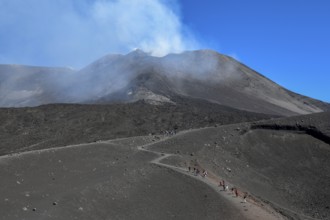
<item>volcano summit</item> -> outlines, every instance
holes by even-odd
[[[1,95],[0,107],[13,107],[34,106],[52,103],[93,103],[106,104],[114,102],[133,102],[139,100],[161,103],[163,102],[174,103],[175,97],[184,97],[195,98],[248,111],[286,116],[291,115],[321,112],[330,109],[328,104],[291,92],[244,65],[229,57],[210,50],[191,51],[180,54],[172,54],[162,57],[153,57],[140,50],[136,50],[126,55],[107,55],[78,71],[64,68],[53,68],[12,65],[0,65],[0,72],[1,83],[0,87]]]

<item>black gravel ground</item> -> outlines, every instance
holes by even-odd
[[[187,176],[168,169],[151,164],[148,162],[156,156],[150,153],[137,150],[137,144],[152,142],[152,138],[148,137],[135,138],[120,140],[114,142],[89,144],[73,147],[60,148],[43,151],[26,153],[9,157],[0,157],[0,174],[1,178],[0,185],[0,219],[6,220],[19,219],[33,220],[38,219],[84,219],[88,220],[111,219],[216,219],[220,218],[229,219],[246,219],[242,213],[206,185]]]
[[[284,214],[295,219],[330,219],[330,198],[330,144],[329,139],[330,123],[330,113],[316,114],[271,120],[254,123],[244,123],[213,128],[208,128],[192,131],[174,138],[164,143],[154,145],[152,149],[177,154],[181,159],[181,163],[177,159],[172,161],[177,165],[182,164],[199,164],[221,177],[231,182],[242,191],[248,191],[262,200],[267,201]]]
[[[37,149],[41,149],[72,144],[92,142],[123,137],[128,137],[152,134],[161,134],[167,131],[181,130],[248,121],[253,121],[272,117],[268,115],[242,111],[196,99],[181,98],[177,100],[177,104],[152,105],[143,101],[127,104],[95,105],[71,105],[58,104],[29,108],[1,108],[0,111],[0,155]]]
[[[329,145],[330,121],[330,113],[323,113],[286,118],[268,119],[272,116],[239,111],[205,102],[202,109],[200,100],[191,100],[180,104],[155,106],[142,102],[128,104],[100,105],[49,105],[32,108],[8,109],[0,109],[1,128],[1,154],[20,152],[12,156],[1,156],[0,161],[0,198],[0,219],[159,219],[215,219],[222,215],[224,219],[244,219],[237,210],[218,197],[206,186],[198,182],[191,181],[188,177],[148,163],[155,155],[138,151],[137,146],[146,143],[154,143],[151,149],[176,154],[176,158],[168,158],[166,162],[184,166],[197,164],[238,187],[242,192],[247,191],[256,198],[270,204],[290,219],[329,219],[330,183],[330,149]],[[91,143],[78,147],[58,148],[65,145],[78,143],[91,142],[129,136],[133,138],[101,143]],[[179,130],[181,135],[172,135],[168,140],[156,143],[162,137],[165,130]],[[53,149],[31,153],[21,152],[58,147]],[[139,135],[149,135],[145,137],[132,137]]]

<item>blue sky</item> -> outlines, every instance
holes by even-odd
[[[279,84],[295,92],[325,101],[330,102],[330,1],[324,0],[248,0],[206,0],[200,1],[180,0],[181,6],[182,20],[197,36],[201,41],[208,42],[208,46],[218,51],[232,56]]]
[[[72,66],[76,68],[80,68],[108,53],[127,53],[135,48],[141,48],[157,56],[161,56],[167,53],[193,49],[208,48],[232,56],[257,71],[279,84],[295,92],[325,101],[330,102],[330,54],[330,1],[324,0],[248,0],[205,0],[201,1],[193,0],[58,0],[0,0],[0,63],[9,63],[48,66]]]

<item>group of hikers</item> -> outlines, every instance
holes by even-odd
[[[189,174],[191,172],[196,176],[203,176],[201,177],[206,178],[207,174],[208,174],[206,170],[204,168],[202,172],[197,168],[195,167],[191,168],[189,165],[188,170]],[[225,180],[220,180],[218,186],[222,188],[223,191],[228,191],[229,187],[225,182]],[[232,193],[237,197],[239,197],[239,191],[236,187],[232,187],[231,190]],[[248,196],[248,193],[246,192],[244,192],[242,196],[243,198],[243,202],[246,203],[246,200]]]
[[[196,176],[200,175],[200,172],[201,174],[201,175],[204,179],[207,175],[207,171],[205,170],[202,171],[202,174],[201,171],[199,169],[195,167],[192,169],[189,165],[188,170],[189,172],[193,171],[193,174]]]
[[[167,130],[163,131],[164,136],[171,136],[176,135],[176,130]]]

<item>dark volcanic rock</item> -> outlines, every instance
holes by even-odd
[[[175,104],[152,105],[143,101],[139,101],[134,103],[105,105],[48,105],[30,108],[8,108],[0,109],[0,120],[2,123],[0,126],[0,155],[11,153],[40,149],[79,143],[90,142],[107,139],[153,134],[163,134],[165,131],[180,130],[210,126],[217,124],[225,124],[259,120],[272,117],[267,115],[242,111],[200,100],[183,98],[178,97]]]

